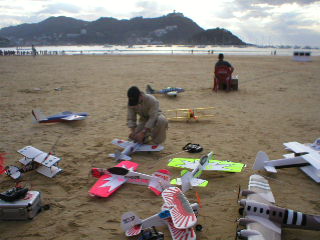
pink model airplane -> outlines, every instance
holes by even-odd
[[[92,175],[99,179],[90,190],[89,193],[91,196],[104,197],[108,197],[114,193],[121,185],[127,182],[129,183],[148,186],[155,194],[160,195],[162,191],[170,186],[170,177],[171,173],[167,170],[163,169],[159,170],[151,175],[143,174],[134,171],[139,167],[137,163],[129,161],[123,161],[114,167],[108,169],[94,168],[92,170]]]
[[[196,240],[196,234],[193,227],[197,224],[197,217],[199,209],[199,205],[196,203],[190,205],[189,201],[187,199],[180,189],[176,187],[169,187],[163,191],[162,196],[164,203],[161,212],[154,215],[146,219],[142,220],[133,212],[128,212],[122,215],[121,227],[125,232],[127,237],[138,235],[143,231],[147,230],[153,227],[168,226],[173,240]],[[202,228],[201,225],[197,225],[195,229],[199,230]]]

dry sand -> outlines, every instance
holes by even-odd
[[[144,186],[126,184],[109,199],[91,199],[87,193],[96,180],[88,174],[92,167],[111,167],[116,163],[107,156],[118,148],[110,143],[115,138],[127,139],[128,131],[126,124],[126,91],[132,84],[144,89],[148,83],[157,89],[169,86],[183,87],[187,90],[176,98],[158,97],[162,110],[214,106],[215,117],[211,121],[188,122],[170,122],[164,151],[157,153],[135,153],[132,160],[140,164],[138,171],[150,174],[161,168],[165,168],[170,157],[200,157],[200,154],[181,153],[181,149],[187,142],[200,143],[204,148],[203,154],[213,150],[217,159],[246,163],[247,167],[244,172],[235,174],[206,172],[201,177],[210,181],[206,188],[193,189],[186,194],[191,202],[196,201],[195,190],[200,194],[202,206],[199,222],[205,227],[196,239],[219,240],[234,239],[236,225],[234,221],[238,217],[237,194],[238,183],[246,189],[256,153],[260,150],[266,151],[273,159],[280,158],[285,152],[282,143],[289,141],[312,142],[319,136],[320,103],[320,57],[313,57],[313,62],[306,63],[294,62],[291,57],[269,56],[231,56],[226,58],[236,67],[235,75],[239,75],[239,92],[211,92],[213,68],[217,55],[199,56],[107,56],[42,56],[34,58],[29,56],[0,57],[0,108],[1,112],[0,151],[9,153],[7,163],[16,165],[21,156],[15,151],[29,144],[44,151],[53,151],[62,158],[60,165],[65,171],[55,178],[50,179],[34,172],[25,173],[24,182],[32,184],[32,189],[42,191],[44,203],[51,204],[51,209],[41,213],[32,221],[15,222],[0,222],[0,240],[34,240],[38,239],[73,240],[86,239],[101,240],[126,239],[120,228],[120,216],[127,211],[136,211],[143,219],[160,210],[162,200]],[[281,169],[277,175],[267,175],[275,179],[270,182],[278,205],[312,214],[320,214],[320,195],[319,186],[298,169]],[[68,110],[77,112],[86,111],[91,115],[88,119],[75,123],[42,125],[34,122],[30,111],[34,108],[39,108],[49,115]],[[303,240],[320,239],[320,232],[297,230],[283,230],[283,240]],[[0,176],[1,192],[13,186],[14,181],[6,176]],[[181,169],[170,169],[174,176],[178,176]],[[169,232],[164,228],[158,228],[165,233],[166,239],[170,239]],[[63,88],[55,92],[54,88]]]

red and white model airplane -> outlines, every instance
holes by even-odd
[[[187,199],[180,189],[176,187],[170,187],[163,191],[162,195],[164,203],[160,212],[146,219],[142,220],[133,212],[128,212],[122,215],[121,227],[125,232],[126,236],[134,236],[140,234],[142,231],[147,230],[153,227],[168,226],[173,240],[196,240],[196,234],[194,228],[201,230],[201,225],[196,226],[197,222],[197,217],[199,209],[199,205],[196,203],[190,205],[189,201]]]
[[[284,146],[293,153],[283,155],[284,159],[270,160],[268,156],[265,152],[258,152],[253,169],[256,170],[265,170],[272,173],[276,173],[278,168],[300,167],[301,170],[315,181],[315,182],[320,183],[320,137],[312,144],[303,144],[296,142],[290,142],[284,143]]]
[[[118,188],[125,183],[129,183],[148,186],[155,194],[160,195],[164,190],[170,186],[170,176],[171,174],[168,170],[164,169],[159,170],[151,175],[143,174],[134,171],[137,169],[138,165],[137,163],[129,161],[123,161],[114,167],[108,169],[94,168],[92,170],[92,175],[99,179],[90,190],[89,193],[91,196],[104,197],[108,197],[114,193]]]
[[[160,145],[150,145],[137,143],[135,142],[122,140],[118,139],[115,139],[111,142],[114,144],[124,149],[122,152],[118,151],[117,150],[115,154],[109,154],[110,157],[114,157],[117,161],[120,160],[131,160],[131,158],[132,157],[128,156],[135,152],[140,151],[149,151],[147,152],[156,151],[160,151],[164,149],[164,147]]]
[[[237,236],[242,239],[244,238],[250,240],[281,240],[281,236],[282,228],[291,228],[313,230],[320,230],[320,215],[311,215],[281,207],[275,206],[275,200],[268,182],[265,178],[259,175],[253,175],[250,177],[248,189],[241,192],[242,196],[246,196],[246,199],[241,199],[239,203],[243,207],[238,211],[243,213],[243,217],[238,220],[240,225],[244,226],[247,228],[237,232]]]

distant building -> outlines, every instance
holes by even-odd
[[[294,51],[293,54],[293,60],[296,61],[303,62],[307,62],[311,61],[311,52],[309,51]]]

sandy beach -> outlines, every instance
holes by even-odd
[[[237,193],[239,183],[244,190],[252,172],[252,165],[259,150],[267,152],[272,159],[281,158],[286,152],[282,144],[289,141],[312,142],[320,136],[319,112],[320,57],[313,57],[311,63],[293,62],[291,57],[269,56],[225,56],[231,62],[239,79],[239,91],[213,93],[211,89],[214,63],[217,59],[217,54],[204,56],[189,55],[145,56],[88,56],[40,56],[34,58],[30,56],[0,57],[0,152],[7,152],[7,164],[19,165],[20,156],[16,151],[30,144],[46,152],[51,151],[63,159],[59,165],[65,171],[52,180],[35,172],[29,172],[24,175],[22,182],[32,184],[32,189],[42,193],[44,203],[52,205],[50,210],[42,212],[31,221],[0,221],[0,240],[78,240],[82,239],[103,240],[120,240],[127,239],[120,228],[120,219],[123,212],[134,211],[143,219],[159,211],[163,201],[146,187],[128,184],[123,186],[109,199],[96,199],[89,196],[88,191],[96,180],[89,174],[92,167],[110,168],[117,163],[107,156],[118,148],[110,143],[115,138],[127,139],[129,131],[126,125],[127,101],[127,89],[134,84],[143,90],[149,84],[156,89],[172,86],[185,88],[185,92],[173,99],[161,95],[157,96],[163,111],[178,108],[214,107],[214,117],[209,120],[170,122],[164,151],[154,153],[135,153],[132,161],[139,163],[138,172],[150,174],[161,168],[169,169],[175,177],[179,176],[181,169],[167,167],[168,160],[173,157],[198,157],[211,151],[215,153],[216,159],[245,163],[248,167],[241,173],[204,172],[201,177],[210,181],[206,188],[194,188],[186,194],[190,202],[197,202],[195,191],[199,193],[202,205],[199,222],[205,228],[196,237],[203,240],[225,240],[234,239],[236,227],[235,221],[238,217]],[[278,175],[260,174],[270,177],[269,182],[278,205],[311,214],[320,214],[320,196],[319,185],[297,168],[280,169]],[[34,122],[30,111],[36,107],[48,115],[64,111],[87,112],[91,115],[86,120],[72,123],[40,124]],[[285,229],[282,235],[284,240],[309,240],[320,239],[320,232]],[[204,151],[200,154],[182,153],[182,147],[189,142],[202,144]],[[15,182],[7,176],[0,175],[1,192],[13,186]],[[165,239],[171,239],[167,228],[157,228],[165,234]]]

